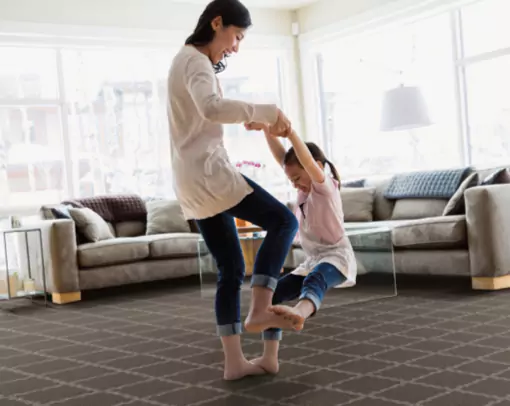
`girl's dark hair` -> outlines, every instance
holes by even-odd
[[[215,33],[212,27],[212,21],[219,16],[222,18],[222,22],[224,27],[234,26],[245,29],[249,28],[252,24],[251,17],[248,9],[238,0],[212,0],[207,6],[201,15],[193,32],[186,40],[185,44],[197,47],[208,45],[214,39]],[[225,61],[221,61],[213,66],[216,73],[222,72],[226,67]]]
[[[333,178],[338,182],[340,190],[340,178],[338,172],[333,164],[326,157],[324,153],[319,146],[312,142],[307,142],[305,143],[309,150],[314,160],[320,162],[325,168],[327,164],[328,165],[332,174]],[[286,153],[284,157],[284,165],[298,165],[303,168],[296,154],[294,147],[291,147]]]

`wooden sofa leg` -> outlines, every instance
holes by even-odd
[[[80,301],[81,299],[81,293],[79,290],[78,292],[60,293],[53,293],[52,296],[52,302],[55,304],[66,304]]]
[[[510,275],[504,275],[506,276],[492,277],[472,277],[472,288],[475,290],[499,290],[503,289],[510,288]]]

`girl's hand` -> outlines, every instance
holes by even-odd
[[[272,135],[281,136],[285,133],[291,128],[291,124],[290,121],[280,109],[278,109],[278,116],[277,121],[274,125],[269,127],[269,131]]]

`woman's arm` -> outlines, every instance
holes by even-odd
[[[221,98],[218,87],[217,78],[212,68],[209,59],[200,55],[193,57],[189,60],[185,70],[185,79],[187,88],[198,110],[203,117],[210,121],[223,124],[253,122],[266,123],[272,125],[277,123],[279,112],[276,105],[266,104],[254,104]]]
[[[288,137],[287,137],[293,146],[297,157],[299,161],[314,182],[319,183],[323,183],[325,179],[325,175],[324,171],[318,164],[314,159],[307,146],[301,138],[297,134],[293,129]]]

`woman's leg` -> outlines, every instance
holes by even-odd
[[[346,280],[346,277],[334,266],[328,263],[321,263],[314,268],[311,273],[307,275],[303,283],[303,288],[297,305],[293,307],[278,305],[271,309],[277,314],[294,320],[294,323],[299,326],[299,330],[303,328],[304,323],[306,319],[314,315],[319,309],[323,301],[326,291],[335,286],[340,284]]]
[[[246,330],[250,332],[261,332],[271,327],[292,328],[292,320],[284,320],[268,310],[272,303],[273,294],[277,284],[279,275],[298,229],[298,225],[296,217],[289,209],[270,194],[251,180],[246,178],[247,183],[255,190],[236,206],[227,212],[233,216],[250,222],[266,230],[267,234],[256,256],[251,284],[252,288],[252,299],[249,313],[245,323]]]
[[[264,348],[263,356],[252,361],[252,362],[262,367],[267,372],[273,374],[277,374],[279,370],[278,354],[279,348],[279,343],[282,337],[282,330],[274,327],[263,332]],[[303,276],[291,274],[287,274],[278,281],[278,284],[273,297],[273,303],[274,305],[293,300],[299,297],[300,295],[305,277]]]
[[[242,329],[240,310],[240,289],[243,281],[245,270],[244,260],[233,217],[224,212],[213,217],[197,221],[198,226],[209,250],[215,259],[218,270],[217,293],[216,291],[215,307],[217,323],[217,332],[221,338],[225,359],[224,377],[228,380],[240,379],[245,376],[264,373],[262,368],[251,363],[246,360],[242,350],[240,336]]]

